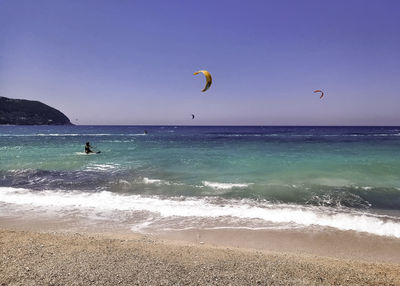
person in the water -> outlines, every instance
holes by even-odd
[[[96,153],[90,149],[92,148],[92,147],[89,142],[86,142],[85,149],[85,153],[87,154],[92,153]]]

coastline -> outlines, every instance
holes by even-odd
[[[12,230],[1,228],[0,233],[0,285],[7,285],[318,285],[399,285],[400,277],[400,265],[389,263],[374,263],[356,260],[331,258],[319,256],[230,247],[216,246],[208,244],[196,244],[187,242],[166,240],[147,235],[136,234],[78,233],[42,233],[31,231]]]
[[[1,172],[0,245],[0,285],[177,285],[291,285],[352,285],[396,285],[400,279],[400,217],[398,197],[398,163],[391,148],[398,142],[398,130],[356,129],[342,128],[331,130],[258,128],[251,130],[236,128],[148,128],[150,136],[144,136],[142,127],[104,128],[91,127],[55,128],[24,128],[8,130],[1,138],[7,152]],[[102,156],[77,156],[77,147],[89,140],[102,148]],[[391,166],[376,173],[374,166]],[[377,143],[383,144],[379,151],[375,147]],[[212,145],[204,147],[204,139]],[[43,149],[43,140],[50,143]],[[20,141],[31,148],[22,148]]]
[[[95,220],[74,214],[60,216],[45,214],[40,215],[33,211],[29,217],[25,211],[18,216],[14,215],[0,217],[0,229],[16,231],[25,231],[37,233],[84,234],[106,236],[148,236],[158,240],[164,240],[196,245],[206,244],[218,247],[231,247],[241,249],[250,249],[297,255],[309,255],[339,259],[356,260],[375,263],[390,263],[400,265],[400,239],[395,237],[375,235],[361,232],[339,230],[332,228],[305,227],[289,229],[251,229],[238,227],[234,228],[211,228],[203,227],[183,229],[149,229],[145,232],[139,228],[133,227],[129,220],[125,221],[105,220]]]
[[[203,243],[221,247],[233,247],[243,249],[250,249],[297,255],[315,256],[346,260],[355,260],[376,263],[388,263],[400,265],[400,239],[391,237],[371,235],[352,231],[340,231],[332,229],[319,230],[315,231],[308,231],[304,229],[296,230],[265,230],[231,229],[192,229],[159,233],[156,237],[172,240],[184,241],[196,244]]]

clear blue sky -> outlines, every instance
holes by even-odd
[[[84,124],[217,124],[294,125],[400,125],[400,1],[371,0],[299,1],[232,1],[132,1],[97,1],[52,0],[46,1],[0,0],[0,96],[40,100],[63,111],[73,123]],[[201,93],[205,80],[201,75],[193,76],[193,71],[208,69],[213,77],[213,84],[207,92]],[[326,94],[322,101],[312,92],[316,89],[323,89]],[[196,120],[191,120],[191,113],[197,114]]]

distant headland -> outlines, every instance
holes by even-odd
[[[38,101],[34,101],[21,99],[13,99],[5,97],[0,97],[0,125],[73,125],[70,121],[68,117],[58,110],[45,104]]]

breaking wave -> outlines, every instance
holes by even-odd
[[[51,190],[39,191],[32,191],[27,189],[0,187],[0,204],[12,204],[16,207],[30,207],[49,209],[62,212],[81,210],[91,210],[97,213],[112,211],[118,211],[127,213],[144,212],[164,218],[168,217],[183,218],[195,217],[200,218],[209,218],[214,220],[225,219],[230,219],[260,220],[266,223],[284,224],[288,227],[311,226],[328,227],[343,230],[349,230],[377,235],[390,236],[400,238],[400,219],[392,216],[379,215],[366,212],[334,209],[325,207],[303,206],[292,204],[276,204],[266,201],[238,200],[226,200],[211,198],[185,198],[181,197],[171,198],[163,198],[159,196],[124,195],[105,191],[98,192],[64,191]]]
[[[236,188],[247,188],[247,187],[252,184],[238,183],[225,183],[215,182],[203,181],[202,184],[207,187],[209,187],[218,190],[224,190]]]

